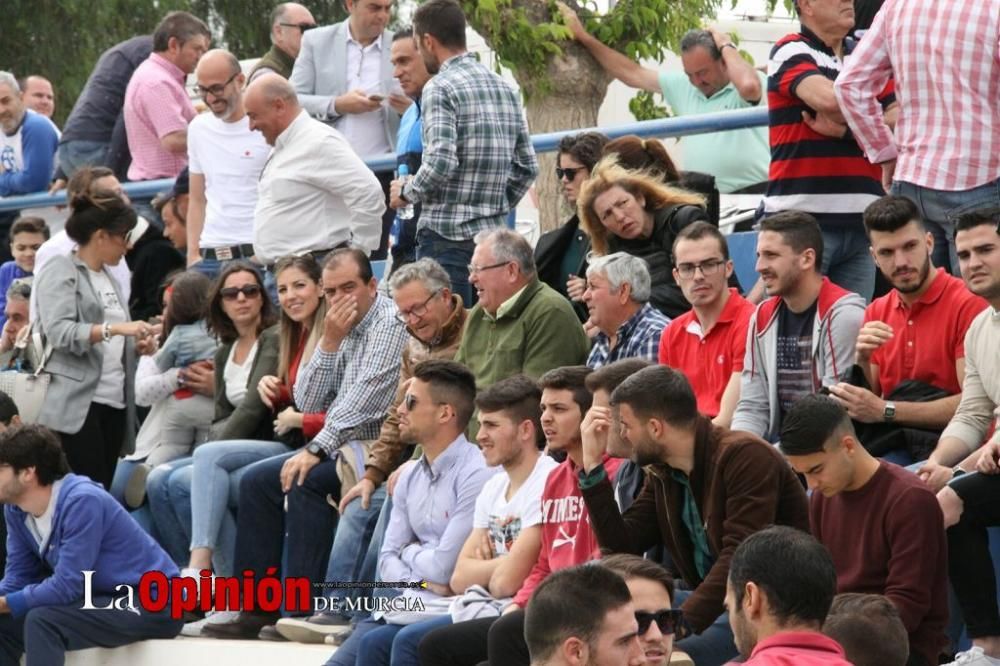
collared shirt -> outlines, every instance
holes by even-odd
[[[155,51],[133,73],[126,90],[123,113],[132,163],[128,170],[128,178],[133,181],[175,177],[187,163],[187,155],[170,153],[160,143],[161,139],[170,134],[186,130],[189,123],[195,116],[196,112],[184,87],[186,76],[182,70]]]
[[[1000,0],[977,0],[973,2],[941,2],[937,0],[889,0],[882,8],[834,86],[840,108],[872,163],[898,159],[893,178],[928,188],[951,191],[970,190],[1000,177],[1000,36]],[[887,128],[873,96],[892,76],[902,101],[895,133]]]
[[[616,335],[617,341],[615,347],[611,349],[609,336],[602,331],[597,333],[586,366],[596,369],[621,359],[630,358],[644,358],[656,363],[661,335],[665,327],[670,323],[670,319],[645,302],[642,307],[618,328]]]
[[[495,320],[501,318],[513,308],[517,301],[517,300],[528,286],[527,284],[514,294],[503,302],[497,309],[496,315],[491,315],[487,312],[483,311],[487,317]]]
[[[442,64],[439,73],[430,80],[423,90],[421,101],[423,116],[423,162],[420,169],[404,188],[404,197],[411,202],[424,204],[417,228],[428,228],[453,241],[473,238],[479,231],[501,226],[508,212],[515,207],[527,191],[538,172],[538,165],[517,93],[497,75],[478,62],[473,54],[465,53],[451,58]]]
[[[934,280],[923,295],[908,308],[895,289],[872,302],[866,309],[864,322],[882,321],[893,329],[893,337],[872,353],[870,363],[878,368],[879,387],[883,396],[887,396],[902,381],[912,379],[922,381],[944,390],[953,395],[960,393],[962,389],[956,370],[956,360],[965,357],[965,336],[971,323],[988,305],[984,299],[969,292],[963,281],[938,268]]]
[[[381,71],[382,59],[382,35],[378,36],[371,44],[364,46],[354,39],[348,26],[346,43],[347,55],[346,72],[347,90],[361,90],[368,94],[382,94],[387,100],[389,91],[382,89]],[[363,157],[378,155],[392,152],[392,147],[387,140],[384,123],[385,102],[375,111],[358,114],[351,113],[342,115],[335,121],[335,127],[342,132],[357,154]]]
[[[462,547],[472,528],[476,500],[485,484],[500,468],[488,468],[479,449],[461,434],[430,464],[424,455],[400,477],[393,496],[393,507],[379,559],[380,579],[386,581],[427,581],[445,584],[449,582]]]
[[[773,635],[759,641],[753,649],[750,658],[744,663],[750,666],[783,666],[789,664],[800,666],[850,666],[850,662],[846,659],[843,649],[836,641],[819,632],[801,631],[785,631]]]
[[[340,132],[312,118],[304,110],[277,138],[271,154],[260,175],[254,221],[254,247],[256,256],[267,265],[284,255],[331,249],[345,240],[369,252],[377,249],[380,241],[385,200],[379,182],[354,151]]]
[[[942,437],[956,437],[964,442],[970,453],[981,444],[992,424],[1000,419],[1000,356],[997,352],[1000,347],[1000,312],[993,306],[978,315],[970,326],[965,338],[966,365],[965,378],[962,385],[962,398],[954,416],[943,432]],[[993,435],[995,440],[1000,439],[1000,430]]]
[[[729,297],[717,321],[708,332],[704,332],[694,310],[688,312],[673,320],[663,333],[660,339],[658,362],[683,372],[687,377],[697,398],[699,412],[713,418],[719,414],[723,395],[733,374],[743,370],[749,321],[756,307],[741,296],[735,288],[729,288]]]
[[[300,370],[294,386],[295,403],[303,413],[327,412],[323,429],[313,439],[329,456],[350,440],[367,440],[377,438],[399,379],[401,353],[407,337],[405,326],[395,318],[396,308],[391,300],[379,293],[366,315],[354,327],[335,352],[327,352],[317,346],[308,364]]]
[[[702,520],[698,506],[691,487],[688,475],[673,468],[668,468],[673,479],[683,487],[683,502],[680,513],[683,522],[693,545],[693,558],[699,576],[703,579],[707,576],[715,561],[708,540],[706,526]]]

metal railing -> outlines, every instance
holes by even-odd
[[[551,152],[556,150],[560,140],[565,136],[587,131],[602,132],[610,138],[631,135],[666,138],[735,130],[768,125],[767,108],[750,109],[645,121],[610,127],[585,128],[533,135],[532,143],[536,152]],[[61,205],[66,205],[65,191],[52,195],[42,192],[0,199],[0,212]],[[173,179],[124,183],[124,189],[133,200],[147,200],[159,193],[172,187]],[[374,171],[392,171],[396,166],[396,158],[393,154],[365,159],[366,165]]]

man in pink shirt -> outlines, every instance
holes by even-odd
[[[133,181],[175,177],[187,165],[187,125],[197,115],[185,88],[185,81],[209,46],[211,35],[205,23],[187,12],[170,12],[158,25],[153,36],[153,52],[134,72],[125,93],[124,117],[129,149],[132,155],[132,163],[128,171],[128,178]]]
[[[757,532],[743,540],[734,552],[730,565],[725,602],[736,645],[748,666],[849,666],[842,647],[832,639],[820,633],[836,592],[836,572],[830,555],[824,546],[806,532],[787,526],[774,526]]]

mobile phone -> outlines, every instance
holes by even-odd
[[[379,94],[373,94],[368,96],[368,98],[372,101],[377,103],[381,103],[385,99],[383,95]]]

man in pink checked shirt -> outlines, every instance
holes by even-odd
[[[935,236],[934,264],[958,270],[954,240],[954,224],[960,215],[973,210],[1000,205],[1000,107],[995,103],[1000,97],[1000,0],[977,0],[973,2],[930,0],[887,0],[835,83],[835,92],[842,114],[871,162],[881,164],[886,191],[914,200]],[[894,134],[883,121],[875,96],[893,76],[901,110]]]

